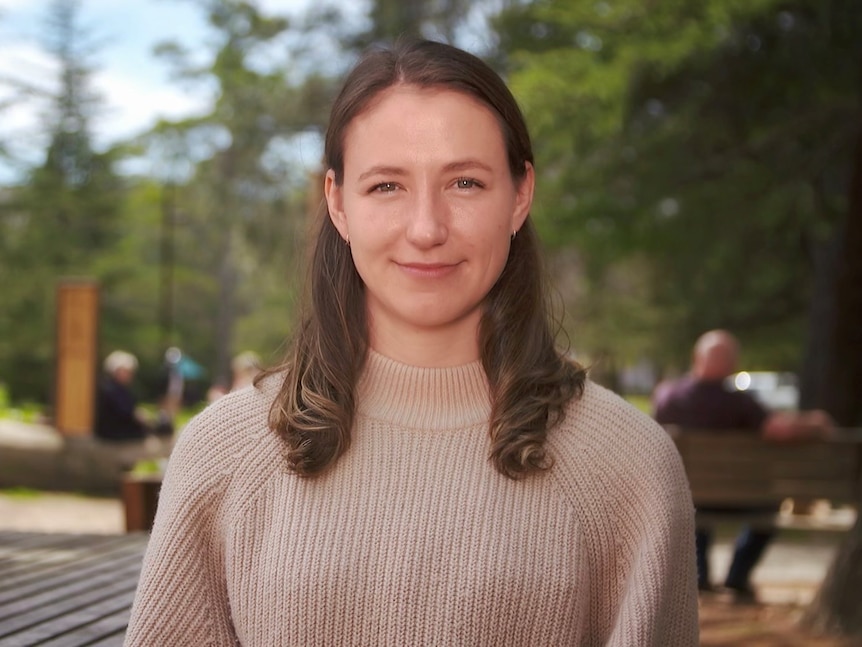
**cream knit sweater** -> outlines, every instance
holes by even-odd
[[[570,403],[565,421],[551,432],[548,445],[556,464],[550,471],[515,482],[498,474],[488,461],[487,420],[490,412],[487,383],[480,362],[446,370],[409,367],[372,353],[359,388],[358,411],[350,450],[324,476],[305,480],[286,471],[279,439],[266,427],[267,414],[278,385],[273,377],[259,389],[248,388],[219,399],[186,427],[171,457],[126,640],[128,646],[173,647],[240,644],[247,647],[397,645],[692,647],[698,644],[693,508],[683,468],[672,441],[659,426],[607,390],[589,382],[583,397]]]

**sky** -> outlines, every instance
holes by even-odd
[[[81,24],[97,45],[93,61],[96,67],[91,83],[103,100],[104,108],[93,128],[96,146],[102,147],[145,131],[160,118],[178,118],[206,112],[210,98],[204,89],[191,90],[170,79],[169,65],[152,54],[153,47],[161,41],[176,40],[191,50],[206,43],[207,33],[204,12],[189,0],[80,0]],[[0,105],[12,95],[7,83],[9,79],[23,81],[47,88],[54,87],[56,67],[41,45],[51,0],[0,0]],[[0,142],[10,143],[13,151],[30,159],[44,148],[44,135],[38,127],[40,114],[45,104],[36,99],[16,102],[15,106],[0,112]],[[267,14],[296,15],[304,11],[314,0],[258,0],[258,7]],[[14,176],[14,170],[0,168],[0,181]],[[348,0],[347,4],[358,7],[362,2]]]

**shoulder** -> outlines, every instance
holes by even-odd
[[[280,441],[268,424],[269,411],[280,384],[276,376],[272,376],[257,387],[251,386],[225,395],[208,406],[191,420],[181,432],[169,459],[164,485],[169,491],[178,492],[190,498],[211,497],[224,494],[230,487],[241,492],[255,490],[255,484],[268,477],[279,464]]]
[[[688,485],[680,457],[672,438],[656,421],[611,391],[588,380],[582,397],[571,402],[567,408],[565,418],[550,434],[549,441],[555,460],[554,470],[559,478],[580,489],[591,482],[608,484],[609,488],[619,494],[624,490],[636,497],[649,494],[688,497]]]
[[[690,396],[694,383],[688,375],[674,379],[665,380],[657,384],[652,394],[652,402],[654,409],[660,409],[668,406],[680,399],[684,399]]]
[[[583,395],[571,401],[565,410],[565,419],[561,422],[559,436],[569,442],[603,445],[610,444],[622,448],[632,448],[642,444],[673,447],[673,442],[663,428],[651,417],[612,391],[589,380],[585,383]]]

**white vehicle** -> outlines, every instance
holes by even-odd
[[[788,410],[797,410],[799,399],[798,379],[795,374],[788,372],[748,371],[741,371],[728,377],[726,383],[729,388],[748,392],[765,407],[771,411]]]

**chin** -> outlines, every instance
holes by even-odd
[[[478,310],[474,308],[464,310],[458,309],[441,308],[439,305],[435,307],[426,308],[416,311],[405,317],[405,320],[416,328],[435,329],[440,329],[463,323],[471,317],[471,315],[478,314]],[[478,315],[476,319],[478,324]]]

